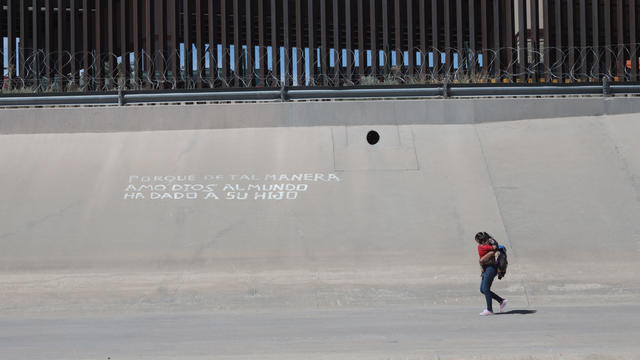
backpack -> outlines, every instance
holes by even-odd
[[[499,251],[497,261],[496,259],[496,264],[498,272],[498,279],[502,279],[506,274],[508,264],[507,257],[507,251],[505,246],[501,245],[499,245],[498,250]]]

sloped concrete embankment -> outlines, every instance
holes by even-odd
[[[442,124],[416,120],[427,113],[398,113],[397,125],[379,124],[151,131],[4,134],[0,136],[0,221],[2,312],[191,310],[284,307],[324,307],[467,304],[483,304],[478,289],[480,280],[473,234],[486,230],[509,248],[511,263],[508,277],[496,283],[496,291],[508,297],[516,308],[548,303],[632,302],[640,292],[640,180],[639,123],[634,115],[596,116],[475,123]],[[370,129],[380,133],[380,142],[372,146],[365,141]],[[205,105],[215,117],[216,105]],[[385,105],[398,108],[402,102],[389,102]]]

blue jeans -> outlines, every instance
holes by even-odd
[[[488,266],[485,270],[482,275],[482,280],[480,289],[481,293],[485,295],[486,302],[487,306],[486,309],[492,312],[492,298],[500,303],[505,300],[490,290],[493,281],[497,274],[497,268],[494,266]]]

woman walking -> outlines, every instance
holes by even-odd
[[[496,259],[499,247],[498,243],[487,232],[480,232],[476,234],[475,239],[478,244],[479,261],[482,268],[482,280],[480,289],[481,293],[485,295],[486,303],[486,309],[479,314],[482,316],[493,315],[492,300],[496,300],[500,305],[500,312],[502,312],[506,306],[507,300],[499,296],[491,291],[491,286],[497,273]]]

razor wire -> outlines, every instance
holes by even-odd
[[[312,49],[257,47],[222,48],[218,46],[179,51],[131,52],[123,55],[104,52],[50,52],[21,48],[11,52],[1,52],[4,59],[2,93],[78,92],[124,90],[239,88],[294,86],[307,87],[377,86],[394,85],[460,83],[537,83],[546,82],[563,83],[609,81],[635,81],[640,79],[638,64],[640,44],[621,44],[601,47],[541,47],[485,49],[480,50],[448,48],[364,50],[344,49]]]

